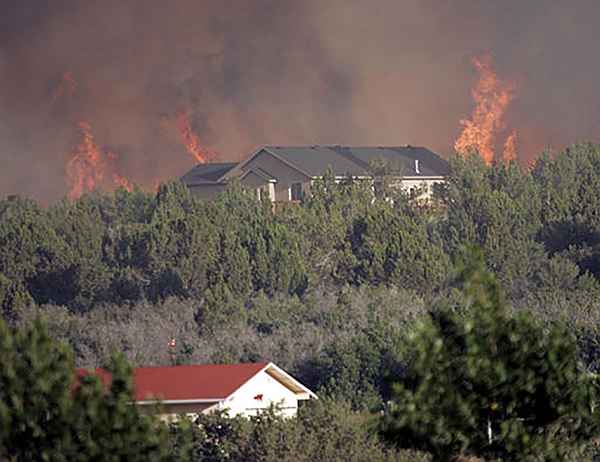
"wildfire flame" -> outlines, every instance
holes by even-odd
[[[473,58],[473,63],[479,74],[479,79],[472,91],[472,96],[476,104],[469,120],[462,119],[460,123],[463,129],[454,146],[456,151],[463,154],[475,149],[489,165],[493,162],[497,133],[505,127],[503,119],[507,109],[514,96],[515,86],[512,82],[500,81],[493,69],[491,55]],[[505,148],[513,149],[508,155],[516,157],[515,146],[516,132],[513,132],[506,141]]]
[[[92,191],[103,178],[102,156],[92,134],[90,124],[84,121],[78,123],[78,128],[82,137],[81,141],[76,148],[67,164],[66,169],[67,177],[70,184],[70,190],[68,194],[70,199],[78,199],[85,191]]]
[[[70,158],[67,163],[66,170],[67,177],[70,187],[68,197],[73,200],[77,199],[86,192],[90,192],[97,188],[112,189],[116,186],[125,188],[126,190],[130,191],[134,188],[128,179],[117,172],[114,162],[118,157],[115,153],[109,152],[104,154],[96,142],[93,135],[91,125],[87,122],[83,121],[78,123],[78,129],[81,136],[81,140],[72,153]],[[112,170],[111,183],[106,181],[107,176],[106,173]]]
[[[113,173],[113,183],[119,187],[123,188],[129,192],[133,192],[133,185],[126,177],[122,176],[117,173]]]
[[[189,113],[186,111],[177,111],[175,123],[183,144],[190,155],[191,155],[200,163],[206,163],[210,157],[207,152],[202,149],[198,135],[192,129],[189,117]]]
[[[507,138],[504,144],[503,153],[503,160],[506,165],[513,161],[517,160],[517,151],[516,146],[517,134],[514,129]]]

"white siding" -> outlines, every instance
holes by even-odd
[[[442,183],[445,181],[442,179],[421,179],[417,178],[411,179],[403,178],[401,181],[401,188],[405,191],[409,192],[414,189],[418,189],[423,188],[423,192],[419,195],[418,199],[428,199],[432,197],[433,191],[433,185]]]
[[[228,409],[230,415],[235,415],[239,414],[245,416],[255,415],[259,410],[268,408],[271,404],[278,405],[280,409],[281,415],[288,417],[296,415],[298,404],[297,396],[290,390],[268,374],[263,371],[248,381],[222,404],[222,408]],[[262,395],[262,400],[255,399],[258,395]]]

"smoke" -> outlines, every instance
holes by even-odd
[[[176,129],[177,115],[184,111],[204,148],[219,155],[220,160],[240,160],[261,144],[423,144],[447,156],[460,130],[459,120],[469,116],[473,106],[470,90],[477,78],[470,59],[482,53],[492,54],[499,77],[516,81],[517,91],[506,116],[507,125],[518,130],[517,151],[522,161],[530,160],[547,145],[558,147],[582,139],[598,140],[600,125],[600,97],[595,89],[600,76],[600,62],[593,60],[600,38],[589,18],[598,17],[600,6],[595,0],[581,0],[576,7],[541,0],[500,2],[415,0],[327,0],[255,0],[251,3],[231,0],[165,2],[158,0],[37,0],[3,0],[0,30],[0,194],[19,193],[49,201],[64,196],[68,190],[65,166],[78,141],[78,122],[88,122],[101,149],[118,154],[115,169],[130,180],[147,186],[181,175],[194,164]]]

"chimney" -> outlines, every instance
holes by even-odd
[[[415,166],[415,172],[416,174],[420,174],[419,161],[418,159],[415,159],[415,163],[414,168]]]

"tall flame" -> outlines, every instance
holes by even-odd
[[[200,163],[207,163],[209,155],[202,149],[198,135],[192,129],[189,117],[189,113],[186,111],[178,111],[176,115],[176,121],[175,119],[176,126],[182,141],[187,151],[191,155]]]
[[[517,160],[517,150],[516,148],[517,134],[514,129],[507,138],[504,144],[503,151],[503,160],[506,165],[513,161]]]
[[[130,191],[134,188],[128,179],[117,172],[114,162],[118,157],[115,153],[109,152],[105,154],[99,147],[94,138],[91,126],[88,122],[83,121],[78,123],[78,129],[81,136],[81,140],[72,153],[70,158],[67,163],[66,170],[67,177],[70,187],[68,197],[73,200],[77,199],[86,192],[90,192],[97,188],[112,189],[115,187],[122,187]],[[106,173],[112,171],[112,175],[108,180]]]
[[[513,83],[499,80],[493,69],[491,56],[486,55],[479,57],[473,58],[473,63],[479,74],[479,79],[472,91],[472,96],[476,104],[469,120],[460,120],[463,129],[454,146],[456,151],[463,154],[475,149],[489,165],[493,161],[496,142],[497,133],[504,128],[503,118],[508,107],[514,96],[515,85]],[[514,137],[511,143],[514,148]]]
[[[82,121],[77,125],[81,135],[81,141],[75,149],[66,167],[66,171],[70,186],[70,190],[68,194],[70,199],[78,199],[85,191],[91,191],[97,187],[98,183],[102,181],[104,170],[102,163],[102,156],[91,131],[91,127],[89,123]]]

